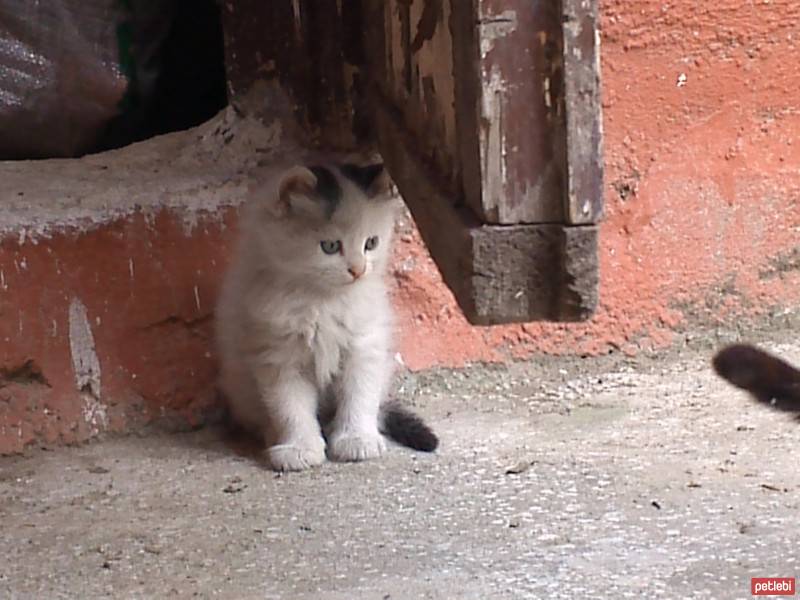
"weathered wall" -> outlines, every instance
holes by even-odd
[[[607,216],[601,231],[601,306],[593,321],[582,324],[533,324],[488,328],[471,327],[464,321],[412,228],[402,228],[392,275],[399,316],[399,351],[406,366],[415,369],[534,356],[539,353],[587,354],[669,347],[678,331],[721,321],[757,317],[775,308],[795,307],[800,299],[800,76],[795,60],[800,46],[800,5],[790,0],[743,3],[733,0],[670,4],[646,0],[607,0],[602,3]],[[181,143],[159,140],[162,155],[137,154],[125,164],[126,188],[139,194],[117,211],[120,180],[112,155],[92,157],[82,175],[49,161],[29,170],[30,184],[12,183],[6,165],[0,199],[5,208],[0,230],[0,454],[37,442],[75,442],[107,430],[121,431],[162,416],[173,416],[171,423],[192,424],[212,406],[214,367],[209,344],[211,307],[233,234],[236,204],[243,194],[241,153],[258,153],[270,140],[244,140],[225,123],[177,138]],[[29,210],[18,193],[42,193],[42,180],[49,182],[46,201]],[[60,198],[58,176],[81,188],[72,198]],[[174,170],[170,179],[146,175],[146,169],[162,169],[168,162]],[[52,231],[48,230],[57,212],[64,217]]]
[[[219,271],[215,266],[221,244],[222,224],[200,229],[188,238],[175,218],[163,213],[146,220],[141,213],[81,235],[59,234],[35,244],[18,245],[7,239],[0,250],[2,281],[0,334],[4,340],[0,363],[0,451],[15,450],[37,440],[52,443],[84,440],[101,432],[131,429],[157,418],[167,418],[172,425],[185,426],[197,422],[214,401],[213,362],[209,349],[210,312]]]
[[[268,127],[235,118],[231,110],[199,128],[79,160],[0,163],[0,306],[0,455],[36,443],[69,443],[88,439],[106,431],[125,431],[155,421],[169,427],[184,427],[199,423],[214,406],[214,363],[210,345],[211,317],[218,284],[232,237],[227,225],[235,222],[235,207],[246,191],[246,170],[280,144],[281,130],[277,124]]]
[[[534,324],[486,329],[471,328],[462,320],[428,268],[401,282],[400,293],[410,317],[405,322],[406,362],[415,369],[435,364],[459,365],[466,360],[529,356],[538,352],[591,354],[619,348],[629,352],[671,344],[676,329],[769,312],[773,307],[794,307],[800,297],[800,108],[800,73],[793,58],[800,48],[800,5],[790,0],[743,2],[732,0],[672,3],[650,0],[601,0],[605,151],[606,155],[605,220],[601,228],[601,297],[598,315],[587,324]]]

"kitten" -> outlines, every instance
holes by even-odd
[[[753,346],[742,344],[736,344],[727,347],[718,352],[713,359],[712,364],[717,374],[738,388],[748,391],[755,400],[782,411],[800,413],[800,371],[784,361]]]
[[[321,464],[327,456],[335,461],[359,461],[379,456],[386,449],[382,432],[399,443],[421,451],[435,451],[439,440],[420,418],[392,402],[386,402],[393,369],[391,346],[392,312],[384,280],[398,201],[390,196],[390,181],[381,164],[361,166],[347,165],[298,166],[273,173],[255,187],[242,213],[240,241],[222,287],[216,315],[216,336],[221,369],[220,386],[235,421],[265,438],[270,465],[277,471],[295,471]]]

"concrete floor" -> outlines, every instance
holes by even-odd
[[[744,396],[716,379],[707,368],[708,351],[687,350],[657,359],[546,360],[504,367],[428,373],[403,379],[399,395],[429,418],[442,437],[442,449],[432,457],[394,448],[381,460],[357,465],[328,464],[311,472],[279,476],[260,467],[249,448],[214,428],[192,433],[118,439],[81,447],[0,460],[0,598],[226,598],[358,600],[533,598],[747,598],[751,576],[797,576],[800,544],[800,424],[749,403]],[[771,346],[800,363],[800,344]]]

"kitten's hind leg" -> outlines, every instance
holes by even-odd
[[[380,456],[386,448],[386,443],[378,428],[378,416],[380,404],[388,386],[388,378],[391,372],[391,364],[383,353],[370,352],[356,349],[347,359],[339,382],[336,414],[330,425],[328,439],[328,452],[330,459],[338,461],[361,461]]]
[[[266,407],[269,414],[274,444],[267,449],[267,454],[271,467],[277,471],[300,471],[325,462],[325,442],[322,437],[317,417],[317,389],[298,373],[283,373],[264,395]]]

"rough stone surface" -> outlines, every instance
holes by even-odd
[[[708,349],[686,349],[663,358],[557,359],[459,371],[436,371],[404,378],[399,395],[429,419],[442,437],[442,447],[436,455],[416,454],[393,447],[383,459],[361,464],[327,464],[309,472],[280,476],[263,469],[253,448],[216,430],[150,437],[130,437],[57,452],[33,451],[28,457],[0,458],[0,596],[4,598],[233,598],[372,600],[562,598],[747,598],[751,576],[798,576],[800,470],[796,468],[800,424],[752,403],[710,373]],[[796,362],[800,360],[800,344],[767,344]]]

